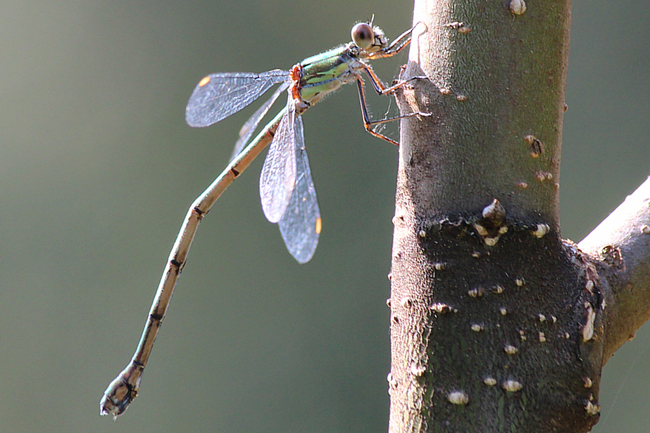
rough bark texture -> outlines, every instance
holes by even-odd
[[[523,12],[523,1],[416,0],[413,38],[409,62],[402,78],[426,75],[430,80],[416,80],[398,96],[402,112],[432,112],[432,117],[406,119],[402,124],[392,268],[391,322],[392,368],[389,378],[391,432],[587,432],[598,419],[598,389],[603,358],[603,296],[596,267],[575,245],[561,240],[558,213],[559,163],[570,23],[570,0],[551,0],[533,3]]]

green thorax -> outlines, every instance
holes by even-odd
[[[302,74],[300,82],[300,93],[303,100],[313,105],[329,93],[336,90],[344,84],[347,84],[355,79],[353,73],[357,73],[360,68],[359,63],[360,61],[357,55],[358,50],[354,44],[347,44],[305,59],[300,64],[302,67]]]

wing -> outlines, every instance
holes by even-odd
[[[288,71],[278,70],[274,70],[258,74],[252,73],[224,73],[212,74],[201,80],[192,93],[186,107],[186,122],[192,127],[205,127],[216,123],[242,109],[258,98],[272,86],[290,80],[290,75]]]
[[[262,119],[266,114],[282,92],[286,90],[291,83],[287,81],[278,87],[274,93],[247,121],[242,127],[239,133],[240,137],[236,143],[232,153],[230,161],[234,160],[248,142]]]
[[[311,175],[308,158],[304,145],[304,137],[302,120],[300,116],[296,120],[296,177],[295,188],[292,194],[291,199],[285,212],[279,222],[279,226],[285,245],[294,258],[301,264],[308,262],[312,257],[316,249],[321,228],[321,219],[316,194]]]
[[[294,189],[296,177],[296,158],[295,154],[296,132],[295,124],[297,115],[289,94],[289,101],[285,112],[275,133],[262,169],[260,180],[260,192],[262,207],[266,218],[273,223],[277,223],[285,212]]]

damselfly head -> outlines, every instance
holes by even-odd
[[[379,51],[387,46],[387,40],[382,30],[379,27],[363,22],[362,23],[358,23],[352,28],[351,32],[352,40],[357,47],[369,53]]]

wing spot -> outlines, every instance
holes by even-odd
[[[322,220],[319,216],[316,220],[315,227],[315,232],[316,234],[320,234],[321,233],[322,225]]]
[[[210,76],[207,76],[203,78],[198,84],[199,87],[202,87],[208,84],[211,80]]]

